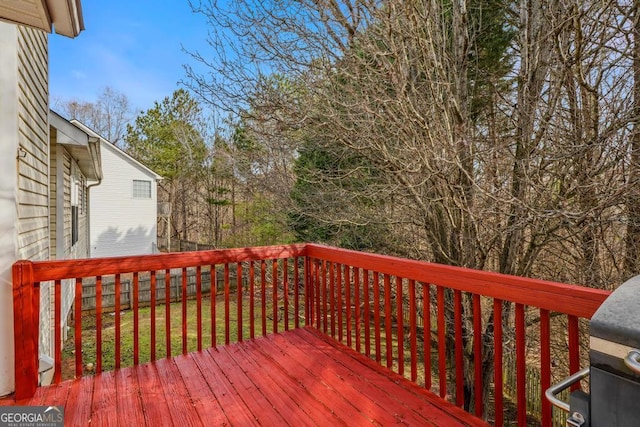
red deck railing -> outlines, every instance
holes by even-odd
[[[503,425],[505,402],[505,376],[516,375],[516,396],[509,396],[517,406],[517,423],[525,426],[528,400],[540,402],[542,425],[551,425],[551,408],[542,395],[553,379],[578,371],[581,363],[580,347],[584,339],[586,322],[607,296],[608,292],[581,287],[307,244],[132,257],[42,262],[20,261],[13,268],[16,351],[16,400],[32,396],[37,386],[40,288],[45,282],[54,285],[55,383],[62,378],[62,312],[63,290],[70,280],[75,288],[73,310],[74,324],[75,376],[83,375],[86,360],[95,360],[95,372],[103,371],[104,353],[102,290],[104,279],[113,280],[116,295],[120,295],[124,279],[132,284],[130,307],[133,313],[133,364],[141,363],[141,341],[148,342],[150,360],[175,354],[172,338],[179,334],[182,353],[218,344],[217,332],[224,333],[224,344],[303,325],[313,327],[437,393],[483,418],[488,408],[495,425]],[[83,282],[95,283],[95,354],[83,353],[83,339],[88,337],[82,326]],[[123,344],[120,297],[115,298],[114,307],[114,369],[121,367]],[[142,277],[150,282],[149,329],[140,330]],[[533,366],[539,371],[541,387],[534,392],[527,385],[527,369]],[[182,281],[174,298],[166,284],[171,282],[172,270]],[[180,327],[172,324],[172,302],[181,306]],[[195,295],[188,295],[188,275],[195,273]],[[202,288],[207,271],[212,291],[208,298]],[[223,326],[217,323],[218,305],[224,305]],[[195,300],[196,322],[187,321]],[[163,293],[157,286],[161,281],[166,285]],[[218,277],[222,278],[222,289],[218,291]]]

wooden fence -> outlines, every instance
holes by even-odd
[[[115,298],[115,281],[113,276],[105,276],[102,281],[102,312],[109,312],[115,310],[116,303]],[[95,279],[84,279],[82,286],[82,312],[96,310],[96,284]],[[171,301],[180,301],[182,297],[182,270],[170,273],[169,288]],[[131,308],[133,297],[132,279],[121,278],[120,301],[121,309]],[[139,305],[144,306],[151,302],[151,289],[150,277],[139,277]],[[187,297],[193,297],[197,294],[195,269],[187,269]],[[156,289],[156,301],[165,301],[166,283],[166,276],[162,274],[157,276]],[[211,276],[209,271],[202,271],[202,293],[208,295],[211,290]],[[220,273],[217,276],[217,290],[221,291],[224,287],[224,279]],[[236,280],[234,275],[231,282],[231,290],[235,291]]]
[[[157,242],[157,246],[160,251],[167,252],[182,252],[201,251],[217,249],[213,245],[200,243],[186,240],[182,239],[171,239],[170,248],[166,238],[158,237]]]

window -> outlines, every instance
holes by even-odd
[[[151,181],[139,180],[133,180],[133,199],[151,199]]]
[[[73,246],[78,240],[79,236],[79,220],[78,216],[79,206],[79,191],[81,186],[75,178],[72,178],[71,183],[71,223],[71,245]]]

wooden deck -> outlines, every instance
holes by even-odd
[[[369,359],[321,334],[312,328],[304,328],[167,359],[40,388],[32,399],[23,401],[3,400],[0,404],[35,405],[65,405],[65,425],[119,425],[123,426],[140,425],[212,426],[223,425],[392,425],[399,424],[425,426],[485,425],[482,421],[399,376],[381,367]]]

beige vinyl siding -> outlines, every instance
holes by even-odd
[[[18,36],[18,143],[27,154],[18,160],[18,257],[24,259],[45,260],[49,258],[49,222],[48,195],[49,183],[48,172],[49,166],[48,85],[47,35],[42,31],[19,26]]]
[[[63,178],[63,247],[63,256],[59,259],[67,259],[71,258],[71,228],[72,224],[71,209],[71,193],[70,195],[71,187],[71,155],[65,150],[63,150],[62,172]]]
[[[50,249],[50,258],[56,260],[57,256],[56,248],[57,240],[57,188],[56,184],[57,180],[57,143],[56,132],[51,132],[50,149],[50,169],[49,177],[50,181],[49,190],[49,207],[50,205],[49,214],[50,218],[49,222],[50,232],[50,241],[49,245]]]
[[[42,31],[26,27],[18,27],[17,42],[18,71],[17,78],[17,110],[18,114],[17,133],[18,143],[26,155],[19,157],[17,167],[17,219],[18,259],[49,260],[49,159],[48,92],[48,51],[47,34]],[[41,298],[40,313],[41,324],[40,343],[40,353],[52,355],[51,327],[52,323],[51,296],[52,286],[43,282],[40,294]]]

